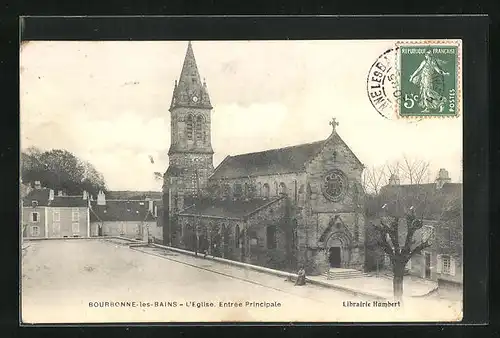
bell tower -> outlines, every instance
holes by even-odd
[[[164,176],[164,194],[168,189],[174,203],[172,212],[182,207],[184,197],[197,195],[206,186],[209,176],[213,171],[213,151],[211,143],[211,113],[212,107],[205,81],[202,82],[196,62],[191,42],[189,42],[182,69],[179,79],[175,81],[170,109],[171,117],[171,145],[168,153],[169,157],[169,166]]]

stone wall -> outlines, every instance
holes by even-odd
[[[308,264],[312,274],[322,273],[329,268],[327,242],[320,242],[320,238],[327,230],[331,232],[340,231],[346,232],[344,237],[350,238],[347,244],[347,253],[342,257],[346,259],[346,267],[360,269],[364,269],[364,255],[365,223],[363,209],[363,200],[361,182],[363,167],[343,141],[334,133],[326,142],[321,152],[309,162],[306,168],[307,173],[306,186],[306,205],[307,232],[307,246],[311,248],[308,252]],[[335,199],[327,198],[324,192],[325,177],[334,170],[340,170],[345,177],[343,194]],[[329,230],[329,225],[336,217],[343,227]]]
[[[291,173],[289,174],[263,175],[263,176],[248,177],[220,180],[211,180],[210,183],[218,197],[222,197],[225,193],[224,185],[229,185],[229,196],[234,198],[235,188],[236,185],[240,185],[244,196],[245,185],[246,183],[250,187],[251,194],[247,197],[251,198],[256,197],[266,197],[265,189],[265,185],[269,186],[269,198],[277,197],[283,194],[287,195],[292,203],[302,207],[305,202],[305,187],[306,177],[305,173]]]

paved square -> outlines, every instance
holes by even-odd
[[[302,321],[370,321],[407,320],[425,315],[429,319],[426,307],[422,307],[419,313],[412,309],[351,308],[342,306],[344,301],[371,301],[333,290],[311,285],[296,287],[282,278],[183,255],[174,254],[161,257],[131,249],[126,246],[100,240],[48,240],[30,242],[22,265],[22,318],[25,323],[172,322],[219,321],[283,321],[287,322]],[[219,302],[246,303],[264,303],[259,306],[221,307]],[[108,306],[116,302],[127,302],[127,306],[122,307]]]

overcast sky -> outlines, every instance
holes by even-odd
[[[215,166],[227,155],[251,152],[326,139],[332,130],[329,121],[334,117],[339,121],[338,133],[366,166],[380,165],[405,156],[430,161],[434,173],[440,168],[448,168],[453,181],[461,180],[462,136],[462,118],[432,119],[410,123],[401,119],[384,120],[374,109],[367,98],[366,80],[369,69],[379,55],[392,46],[391,41],[312,41],[192,42],[201,78],[205,78],[213,106],[212,125],[212,139]],[[169,108],[174,82],[179,77],[188,42],[29,42],[21,48],[21,147],[37,146],[42,149],[66,149],[83,159],[90,161],[103,174],[110,190],[161,190],[162,183],[154,179],[153,171],[164,172],[168,165],[167,153],[170,143],[170,117]],[[154,156],[155,164],[150,163],[148,155]]]

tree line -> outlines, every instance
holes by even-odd
[[[39,181],[43,187],[51,188],[56,191],[62,191],[69,195],[79,195],[86,191],[93,195],[97,195],[100,190],[107,191],[106,184],[103,176],[90,162],[81,160],[71,152],[61,149],[55,149],[47,151],[42,151],[34,146],[21,151],[21,177],[24,184],[28,184],[33,186],[35,181]]]

